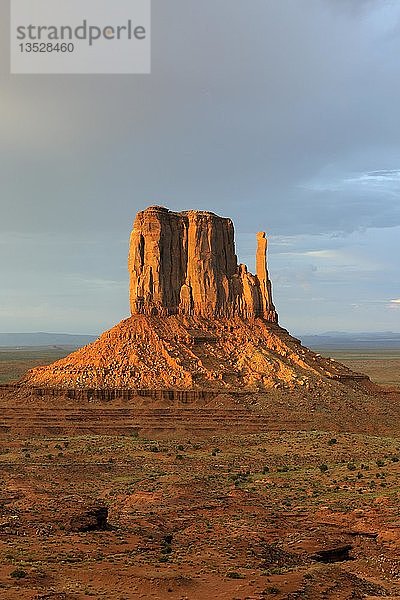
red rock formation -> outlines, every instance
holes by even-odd
[[[32,369],[22,381],[29,386],[108,390],[117,388],[155,390],[265,390],[275,387],[312,389],[326,379],[352,379],[355,375],[344,367],[309,351],[278,325],[267,267],[267,240],[263,231],[257,235],[256,276],[249,273],[246,266],[238,263],[235,253],[233,224],[230,220],[208,212],[192,211],[177,213],[158,207],[151,207],[137,214],[131,238],[129,256],[131,316],[100,336],[98,340],[50,366]]]
[[[333,379],[350,378],[355,375],[342,365],[317,355],[303,347],[282,328],[259,317],[250,321],[240,317],[212,319],[204,317],[180,315],[163,316],[136,314],[101,335],[97,341],[48,366],[35,368],[23,379],[25,383],[41,387],[92,388],[103,389],[120,388],[135,389],[222,390],[263,390],[279,387],[311,389],[327,377]]]
[[[231,220],[206,211],[187,211],[179,213],[172,212],[165,208],[155,206],[138,213],[131,236],[128,266],[130,274],[130,295],[131,313],[164,316],[178,314],[209,317],[229,317],[240,316],[244,318],[262,317],[270,322],[277,322],[277,316],[272,300],[271,283],[268,276],[266,261],[267,240],[264,233],[258,233],[257,276],[250,274],[245,265],[238,265],[235,249],[233,224]]]

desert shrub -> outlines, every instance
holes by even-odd
[[[276,595],[280,594],[280,589],[275,586],[270,586],[264,590],[263,595]]]
[[[356,464],[355,466],[354,462],[350,462],[346,464],[348,465],[347,466],[348,470],[352,471],[356,470]]]
[[[233,571],[234,572],[228,572],[226,576],[227,577],[233,579],[243,579],[244,577],[245,576],[237,572]]]
[[[245,472],[240,472],[229,476],[231,477],[229,478],[234,481],[235,486],[239,486],[241,484],[248,482],[248,481],[250,474],[249,472],[243,473]]]
[[[319,468],[322,473],[324,473],[328,471],[328,465],[324,463],[320,465]]]
[[[266,474],[270,472],[270,468],[268,466],[264,466],[262,472],[264,474]]]
[[[327,442],[329,446],[335,445],[337,443],[337,439],[336,438],[332,438],[327,441],[329,442]]]
[[[376,462],[377,467],[381,468],[381,467],[385,466],[385,464],[384,460],[380,459],[379,458]]]
[[[16,569],[10,573],[10,577],[17,579],[25,578],[27,575],[27,574],[24,570],[20,569]]]
[[[305,573],[303,577],[304,579],[308,580],[312,580],[314,576],[313,575],[312,573]]]
[[[168,534],[163,537],[163,543],[167,544],[171,544],[173,539],[173,534]]]

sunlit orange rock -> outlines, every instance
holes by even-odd
[[[128,266],[130,275],[130,300],[131,314],[141,314],[166,316],[176,314],[209,317],[230,317],[239,316],[245,318],[261,317],[272,322],[277,322],[277,315],[272,300],[271,284],[267,269],[267,241],[264,233],[258,233],[257,272],[255,276],[249,273],[246,266],[238,264],[235,252],[234,229],[232,221],[209,212],[199,211],[172,212],[165,208],[155,206],[138,213],[131,236]]]
[[[296,388],[310,391],[323,385],[332,386],[327,380],[352,380],[356,375],[342,365],[313,353],[278,325],[267,266],[267,240],[264,232],[257,233],[256,275],[249,273],[246,266],[238,263],[235,251],[233,222],[209,212],[199,211],[172,212],[165,208],[153,206],[137,214],[130,240],[129,259],[131,316],[100,336],[98,340],[49,366],[36,368],[27,373],[22,383],[39,387],[204,390],[267,390],[273,388]]]

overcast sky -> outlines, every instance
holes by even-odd
[[[129,232],[136,212],[151,204],[161,204],[175,210],[202,208],[233,218],[236,228],[238,258],[254,269],[255,232],[266,229],[270,240],[269,265],[280,323],[296,334],[329,331],[400,331],[400,0],[153,0],[152,47],[152,74],[124,76],[10,76],[6,48],[1,52],[0,119],[0,270],[0,331],[100,332],[128,315],[128,279],[126,265]],[[0,12],[2,38],[6,46],[8,17],[2,2]]]

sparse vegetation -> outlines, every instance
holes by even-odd
[[[27,576],[27,572],[21,569],[15,569],[10,573],[10,577],[16,579],[21,579],[26,577]]]
[[[228,572],[226,576],[231,579],[244,579],[244,575],[241,574],[237,572],[233,571],[234,572]]]
[[[152,574],[155,593],[161,597],[190,596],[194,580],[199,596],[210,597],[219,591],[233,598],[257,594],[265,598],[306,592],[310,598],[317,597],[328,581],[335,593],[347,591],[357,597],[386,595],[371,583],[378,572],[384,587],[396,586],[399,548],[394,536],[390,544],[382,544],[379,536],[392,534],[398,519],[399,441],[397,434],[371,435],[336,430],[287,431],[279,423],[280,431],[268,429],[263,433],[232,432],[208,437],[170,439],[132,435],[74,435],[68,438],[63,431],[53,435],[17,436],[4,432],[0,441],[0,463],[3,467],[1,532],[4,573],[0,583],[3,592],[22,600],[31,595],[64,594],[60,581],[75,581],[71,594],[118,600],[135,587],[137,596],[149,594],[148,573]],[[321,570],[307,560],[311,548],[338,543],[337,531],[357,532],[347,538],[354,547],[355,562],[350,564],[352,577],[347,579],[348,569]],[[94,498],[103,498],[110,507],[110,530],[71,534],[67,512]],[[159,577],[168,579],[172,573],[185,573],[177,578],[171,577],[165,587],[158,586]],[[277,555],[268,556],[270,545],[276,542]],[[206,587],[212,576],[212,592]]]

